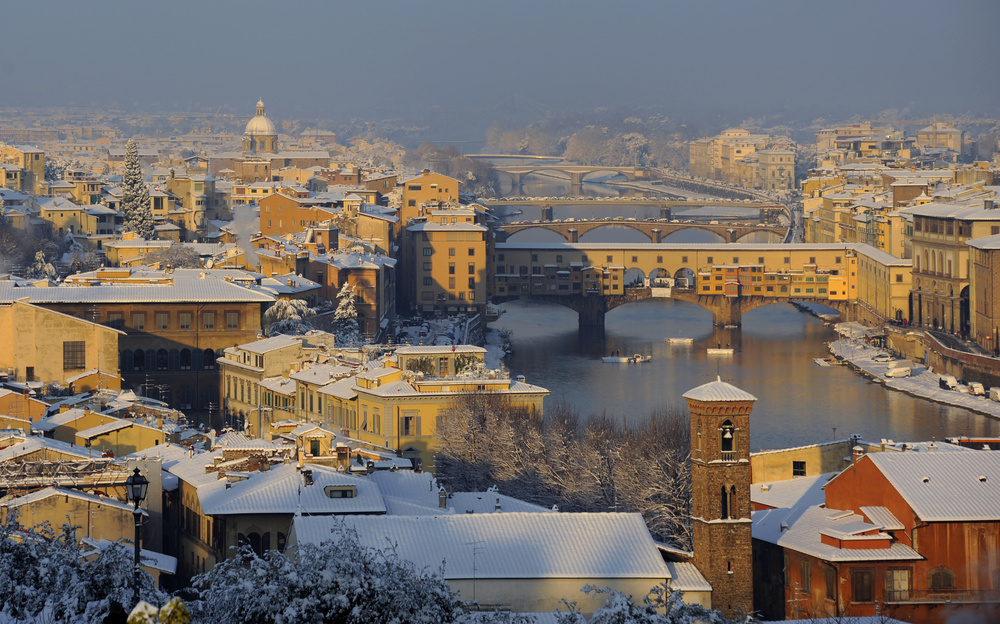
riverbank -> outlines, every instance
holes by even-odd
[[[886,351],[865,344],[862,338],[867,328],[859,323],[847,322],[836,324],[835,329],[843,338],[829,344],[830,353],[857,371],[890,389],[935,402],[962,408],[1000,420],[1000,402],[992,401],[987,397],[977,396],[939,388],[939,374],[921,364],[915,362],[910,377],[896,378],[886,378],[885,373],[891,363],[873,361],[873,357]]]

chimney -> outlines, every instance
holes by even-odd
[[[857,445],[852,448],[852,464],[856,464],[859,459],[864,455],[864,449],[859,445]]]
[[[232,484],[231,480],[227,478],[225,481],[225,487],[226,489],[230,489],[232,485]]]
[[[441,487],[438,492],[439,496],[439,507],[443,509],[447,507],[447,493],[445,489]]]
[[[987,210],[991,210],[995,209],[996,205],[994,199],[985,199],[984,202],[984,209]]]
[[[304,482],[304,486],[307,487],[313,485],[313,473],[312,469],[306,469],[302,471],[302,474]]]
[[[495,513],[501,511],[501,506],[500,499],[501,498],[497,497],[494,509]]]

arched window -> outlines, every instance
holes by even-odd
[[[168,369],[168,352],[164,349],[159,349],[156,354],[156,369],[159,371],[164,371]]]
[[[254,553],[255,553],[259,556],[262,555],[261,545],[261,535],[256,532],[251,532],[247,537],[247,541]]]
[[[191,366],[193,370],[198,370],[203,368],[203,360],[202,358],[203,354],[202,350],[198,349],[194,349],[192,352],[192,357]]]
[[[184,387],[179,389],[178,394],[178,401],[181,409],[191,409],[192,397],[192,393],[189,387]]]
[[[285,548],[286,542],[286,534],[279,532],[277,534],[277,542],[276,547],[279,552],[283,552]]]
[[[203,355],[203,359],[204,369],[214,369],[216,365],[214,350],[210,349],[205,349]]]
[[[721,488],[720,498],[721,504],[721,508],[720,519],[728,519],[730,510],[729,508],[730,502],[729,494],[726,487],[723,485]]]
[[[142,349],[138,349],[134,352],[133,361],[133,371],[146,371],[145,353]]]
[[[931,589],[954,589],[956,585],[956,579],[954,571],[945,566],[938,566],[930,571],[928,575],[928,587]]]
[[[735,509],[736,497],[736,490],[735,486],[731,486],[730,490],[729,507],[729,511],[730,513],[729,517],[734,519],[737,518],[737,510]]]
[[[122,372],[132,372],[134,364],[133,359],[133,352],[130,350],[124,350],[120,352],[120,363],[119,367]]]
[[[720,428],[720,450],[724,453],[732,453],[735,449],[735,428],[733,424],[730,420],[726,420]],[[725,456],[721,459],[727,459]]]
[[[156,362],[157,355],[155,350],[149,349],[145,353],[145,363],[147,371],[155,370]]]
[[[180,354],[179,350],[175,349],[171,349],[168,354],[168,370],[180,370]]]
[[[190,370],[192,363],[192,355],[190,349],[182,349],[180,352],[180,370]]]

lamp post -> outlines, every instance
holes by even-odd
[[[134,503],[135,537],[133,602],[133,606],[137,605],[139,601],[140,567],[140,540],[141,514],[140,505],[146,496],[149,481],[141,474],[137,466],[132,473],[125,482],[127,498]]]

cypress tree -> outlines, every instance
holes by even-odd
[[[134,232],[146,240],[153,239],[154,229],[150,206],[149,191],[143,179],[138,157],[138,149],[133,139],[129,139],[126,146],[125,165],[122,187],[122,198],[121,205],[124,216],[123,231],[128,232]]]

